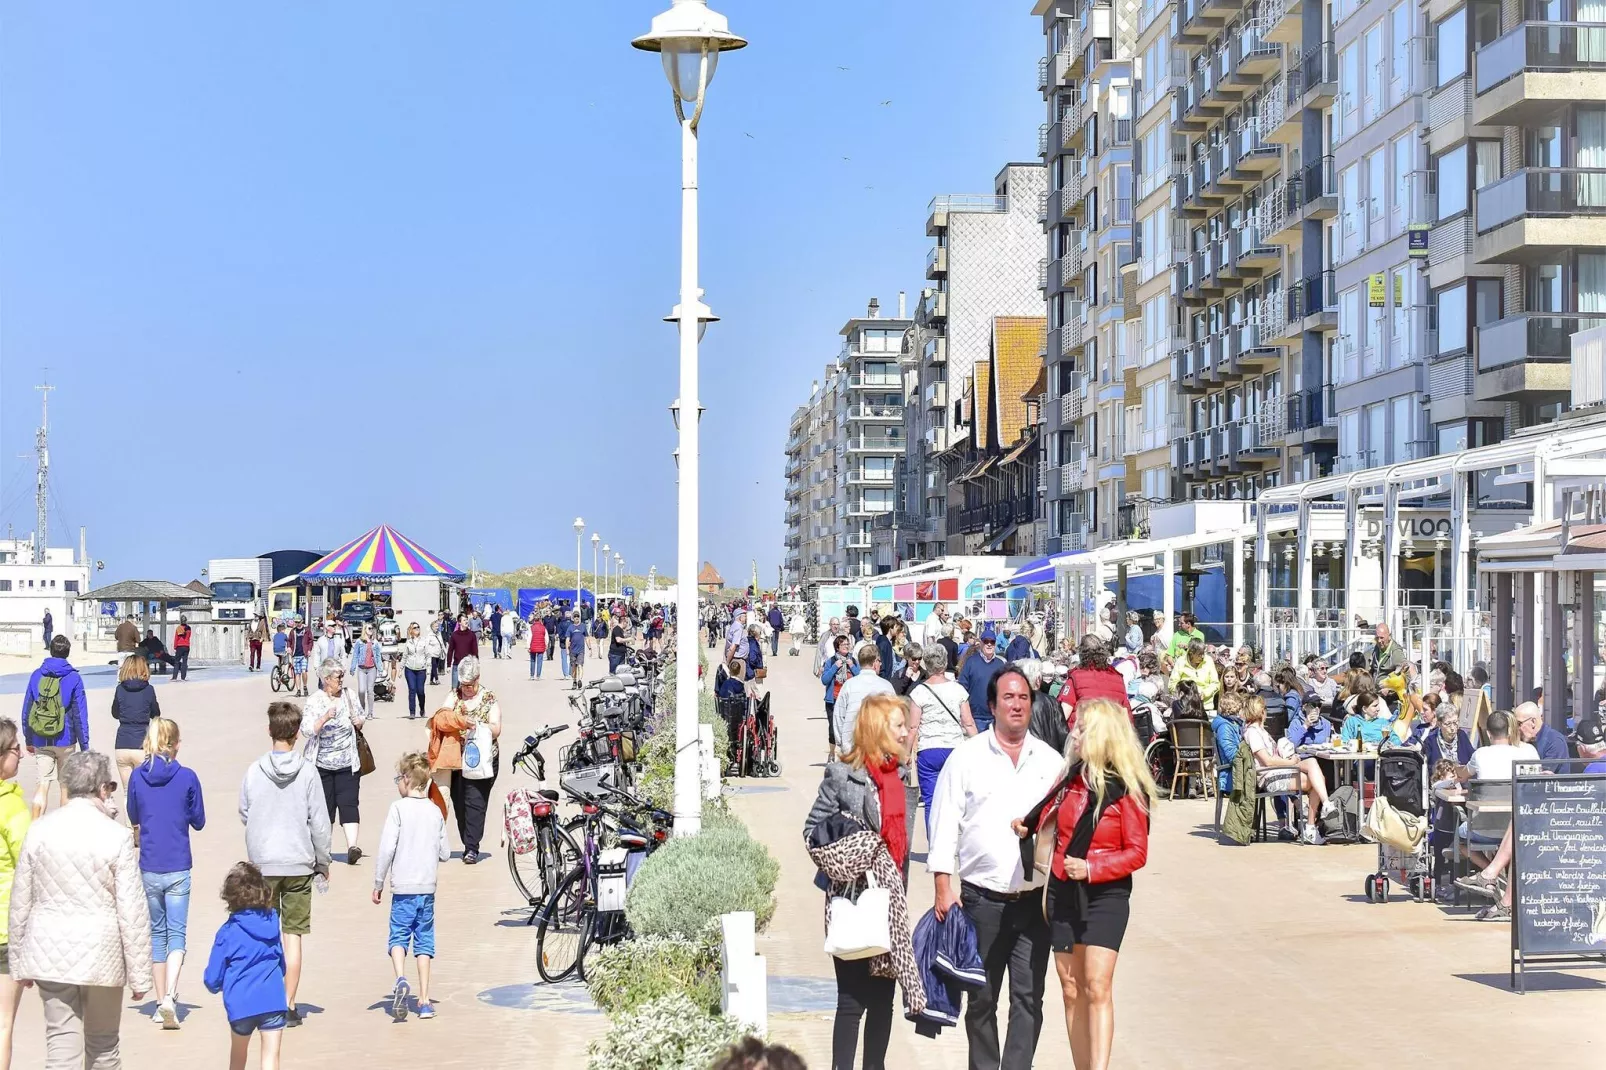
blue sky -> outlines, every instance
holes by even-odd
[[[558,5],[523,0],[113,4],[59,0],[7,5],[0,47],[0,522],[33,528],[32,445],[42,367],[58,389],[52,397],[53,543],[76,542],[80,524],[110,577],[193,578],[208,559],[285,547],[330,548],[383,520],[464,568],[471,554],[492,569],[571,559],[576,514],[624,553],[632,572],[673,571],[675,337],[663,322],[678,288],[678,136],[660,64],[628,46],[668,0],[598,0]],[[781,555],[785,421],[837,348],[840,325],[877,295],[886,310],[922,284],[925,204],[934,193],[987,191],[1003,162],[1032,158],[1043,108],[1034,83],[1041,28],[1025,0],[718,1],[750,48],[721,62],[702,127],[702,285],[721,320],[703,344],[703,554],[730,576],[746,576],[752,557],[770,584]]]

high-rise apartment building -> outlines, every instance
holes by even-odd
[[[1049,112],[1038,141],[1047,166],[1049,190],[1041,211],[1047,246],[1042,273],[1048,328],[1045,347],[1046,391],[1043,419],[1044,550],[1056,552],[1126,535],[1131,522],[1128,501],[1143,485],[1131,458],[1140,437],[1139,249],[1134,229],[1136,189],[1136,45],[1142,12],[1137,0],[1107,2],[1039,0],[1033,12],[1043,18],[1047,51],[1038,73]]]
[[[919,362],[919,395],[908,425],[911,445],[905,484],[905,504],[920,559],[956,551],[946,519],[951,505],[964,501],[964,491],[954,483],[963,470],[970,430],[962,402],[975,365],[992,353],[995,317],[1041,317],[1043,305],[1040,290],[1041,233],[1038,210],[1044,193],[1044,169],[1041,164],[1010,163],[998,171],[992,195],[939,195],[928,205],[927,234],[936,240],[925,265],[931,285],[922,291],[911,339],[911,359]]]
[[[872,534],[875,518],[896,510],[899,472],[904,462],[904,375],[899,363],[910,319],[881,317],[878,299],[872,299],[865,315],[847,320],[839,353],[811,389],[810,399],[792,414],[787,443],[786,582],[802,584],[813,580],[867,576],[891,566],[876,567]]]

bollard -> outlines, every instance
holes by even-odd
[[[713,726],[708,724],[699,724],[698,737],[699,759],[704,791],[704,799],[711,800],[719,798],[721,790],[719,761],[715,754]]]
[[[720,915],[722,938],[722,1011],[737,1019],[761,1037],[767,1033],[767,968],[765,958],[755,953],[755,914],[749,910]]]

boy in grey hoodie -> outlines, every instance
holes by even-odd
[[[404,754],[397,765],[395,781],[400,798],[391,805],[380,838],[379,852],[376,860],[372,903],[379,905],[388,874],[392,892],[388,947],[396,977],[391,999],[393,1020],[405,1021],[409,988],[405,973],[406,956],[410,945],[419,969],[418,1017],[431,1020],[436,1014],[429,996],[431,968],[435,955],[434,904],[439,863],[450,858],[443,810],[427,797],[431,776],[428,759],[420,752]]]
[[[271,702],[268,713],[271,750],[248,769],[241,786],[239,812],[246,831],[247,859],[259,868],[273,892],[273,908],[278,912],[282,928],[288,1025],[301,1024],[295,1001],[302,964],[301,938],[310,932],[312,895],[315,873],[326,881],[330,867],[330,820],[317,770],[303,759],[298,748],[302,711],[290,702]]]

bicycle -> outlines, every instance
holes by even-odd
[[[624,915],[622,889],[615,895],[612,885],[605,889],[602,882],[625,881],[625,870],[612,867],[604,874],[602,856],[605,846],[623,848],[627,855],[633,851],[649,852],[666,840],[674,817],[615,787],[604,789],[630,804],[628,808],[610,809],[595,801],[583,802],[580,823],[584,843],[578,861],[562,878],[541,910],[537,936],[537,969],[543,981],[554,984],[574,973],[585,980],[584,959],[593,944],[615,942],[626,937],[628,928]],[[651,826],[650,834],[639,831],[633,818],[643,816]]]
[[[555,887],[559,878],[580,856],[580,849],[569,829],[558,821],[555,808],[560,796],[556,790],[538,788],[530,809],[537,836],[534,849],[519,855],[510,839],[507,850],[508,863],[513,882],[532,910],[526,924],[533,924],[541,906]],[[513,766],[531,776],[539,783],[545,782],[545,760],[538,750],[540,743],[570,728],[567,724],[548,727],[527,738],[513,758]]]
[[[289,691],[293,689],[293,677],[288,656],[279,658],[270,672],[270,686],[273,693],[282,690]]]

